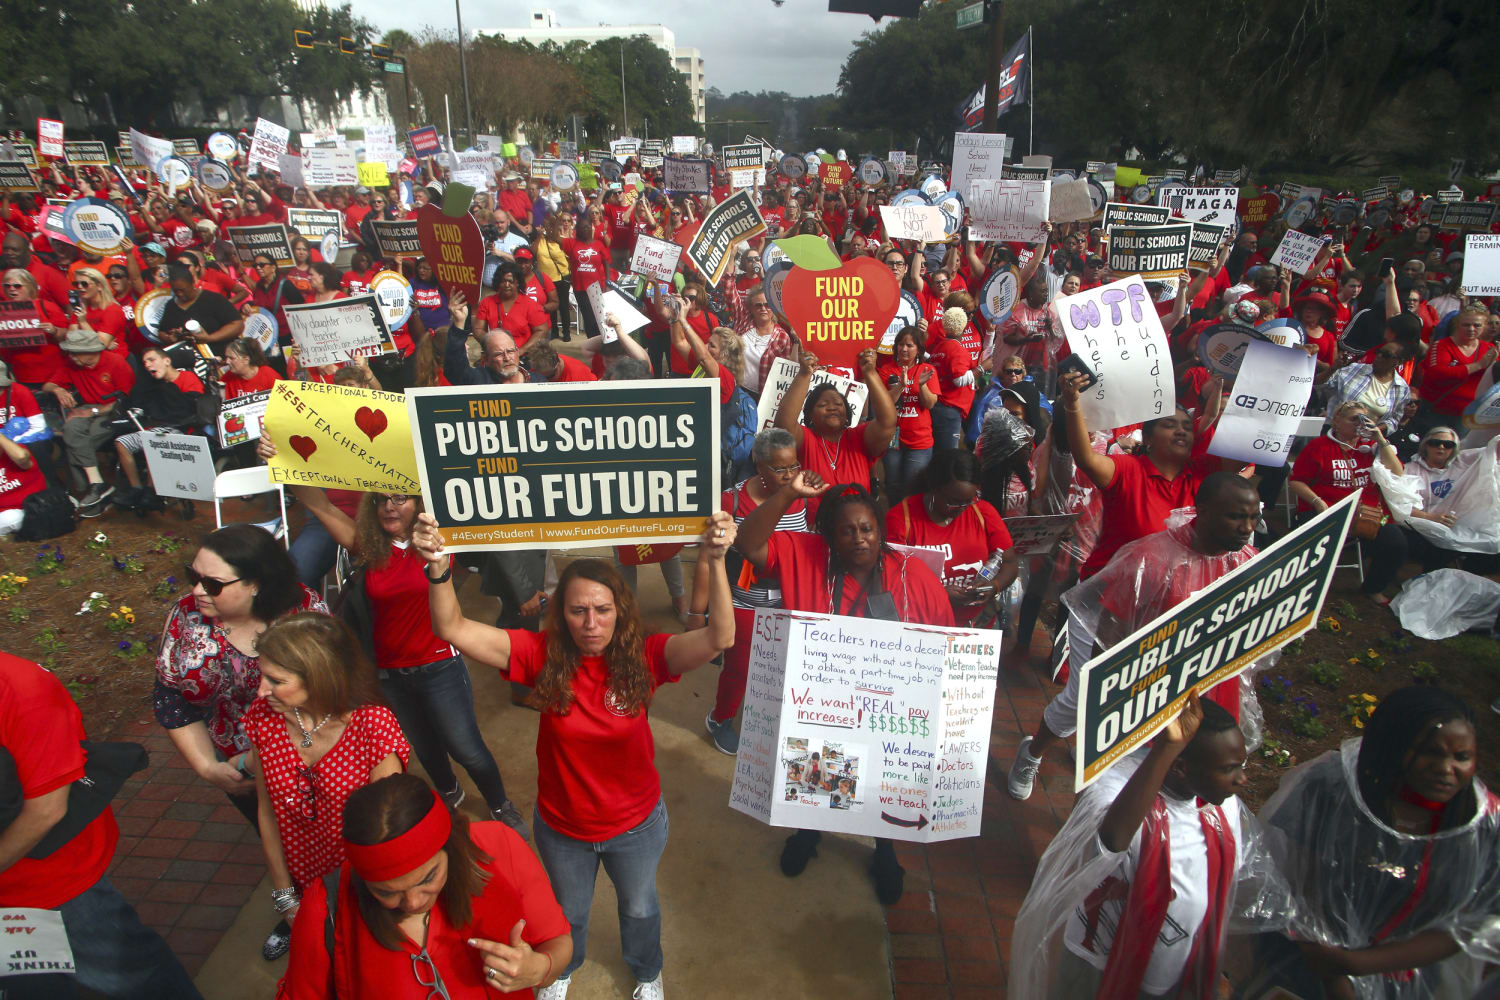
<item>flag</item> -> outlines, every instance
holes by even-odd
[[[1030,49],[1030,30],[1005,54],[1000,73],[997,108],[997,118],[1012,108],[1025,104],[1028,98],[1031,54]],[[976,131],[983,126],[985,87],[983,84],[955,109],[959,130],[967,132]]]

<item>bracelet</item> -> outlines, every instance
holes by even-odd
[[[294,886],[280,889],[271,889],[274,912],[281,913],[286,913],[300,905],[300,894]]]
[[[451,557],[447,567],[441,575],[435,578],[429,575],[424,571],[424,575],[430,585],[439,585],[448,581],[451,577],[453,569],[453,563]]]

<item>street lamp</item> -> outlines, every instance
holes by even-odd
[[[464,40],[461,16],[461,0],[455,0],[455,7],[458,37],[458,50],[460,61],[462,82],[468,135],[468,143],[471,147],[475,140],[470,95],[469,82],[467,76]]]
[[[621,37],[620,42],[620,56],[622,100],[623,135],[629,135],[628,118],[628,110],[626,102],[625,63],[624,55],[625,39]]]

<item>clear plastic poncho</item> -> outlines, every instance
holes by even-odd
[[[1395,520],[1423,536],[1434,545],[1445,550],[1484,553],[1500,553],[1500,519],[1496,515],[1500,508],[1500,464],[1494,443],[1490,442],[1479,448],[1467,449],[1457,454],[1446,469],[1434,469],[1419,457],[1405,464],[1406,475],[1397,477],[1377,461],[1371,468],[1371,474]],[[1435,515],[1452,514],[1456,522],[1451,526],[1429,519],[1412,517],[1413,508]]]
[[[1013,1000],[1047,1000],[1056,995],[1058,963],[1065,948],[1064,939],[1068,925],[1090,894],[1108,878],[1121,876],[1123,855],[1103,852],[1098,841],[1099,827],[1123,781],[1092,785],[1079,796],[1070,816],[1041,857],[1030,889],[1017,915],[1011,948],[1011,967],[1007,996]],[[1235,889],[1223,924],[1227,932],[1284,930],[1287,926],[1291,895],[1266,849],[1260,825],[1247,807],[1237,809]],[[1140,766],[1149,750],[1144,748],[1120,760],[1110,771],[1122,780]]]
[[[1357,994],[1367,1000],[1469,1000],[1478,986],[1483,963],[1500,961],[1500,807],[1479,779],[1473,781],[1480,808],[1468,824],[1428,836],[1399,833],[1374,817],[1358,790],[1357,763],[1361,741],[1357,738],[1289,772],[1259,815],[1272,853],[1296,894],[1294,936],[1353,950],[1408,938],[1428,929],[1440,929],[1450,934],[1462,949],[1450,959],[1409,973],[1352,978]],[[1288,946],[1286,971],[1300,967],[1300,957]]]

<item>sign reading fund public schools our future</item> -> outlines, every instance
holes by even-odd
[[[437,521],[446,546],[455,551],[580,547],[692,541],[719,505],[720,408],[718,379],[695,379],[676,382],[496,385],[410,389],[406,396],[426,506]]]

